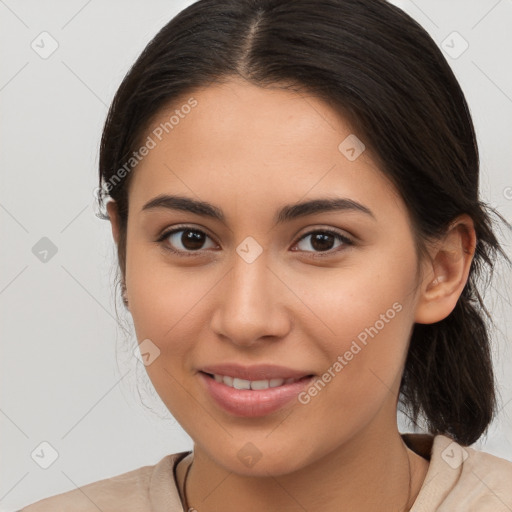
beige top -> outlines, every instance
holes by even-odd
[[[512,512],[512,462],[468,447],[462,447],[443,435],[434,436],[423,434],[401,434],[408,447],[430,461],[428,472],[411,511],[416,512],[472,512]],[[177,488],[175,469],[179,461],[185,458],[187,466],[191,463],[193,454],[191,450],[167,455],[153,466],[146,466],[109,478],[88,484],[76,489],[36,502],[17,512],[112,512],[184,512]]]

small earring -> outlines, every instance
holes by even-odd
[[[435,286],[440,283],[446,280],[444,275],[440,275],[433,280],[431,284]]]
[[[123,285],[122,298],[123,302],[126,307],[128,307],[128,300],[126,296],[126,289]]]

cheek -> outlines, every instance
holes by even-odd
[[[208,293],[219,279],[197,268],[173,268],[161,257],[153,257],[149,251],[139,250],[134,248],[127,260],[126,284],[129,291],[129,305],[137,339],[140,343],[147,339],[151,340],[151,345],[158,355],[145,369],[157,393],[179,423],[187,424],[187,417],[190,406],[190,398],[188,381],[190,369],[186,366],[194,349],[194,340],[199,339],[201,326],[205,326],[207,319],[201,316]]]
[[[126,271],[126,283],[129,294],[130,309],[136,329],[140,330],[142,336],[161,339],[175,328],[180,329],[182,320],[194,314],[201,309],[201,302],[215,283],[214,277],[205,267],[195,266],[183,266],[179,267],[166,260],[162,250],[153,247],[148,248],[142,243],[134,243],[127,252]]]
[[[403,253],[401,257],[380,255],[365,255],[359,259],[357,255],[350,259],[347,264],[341,263],[338,268],[317,268],[302,272],[288,273],[287,280],[291,280],[293,290],[304,305],[303,309],[311,311],[309,317],[317,320],[310,323],[318,329],[317,333],[333,339],[345,340],[354,338],[376,324],[377,329],[383,334],[397,328],[408,316],[401,312],[409,307],[414,297],[412,292],[415,282],[415,261],[412,256]],[[360,336],[364,341],[364,333]]]
[[[330,388],[331,399],[349,408],[356,407],[373,396],[378,403],[391,388],[398,384],[402,366],[405,360],[410,333],[413,322],[413,296],[410,291],[414,288],[415,259],[404,254],[402,258],[380,258],[371,264],[334,269],[326,273],[317,272],[317,279],[305,275],[297,278],[297,294],[310,311],[303,316],[304,322],[299,328],[307,333],[306,338],[314,341],[323,354],[323,359],[328,361],[324,376],[329,383],[324,389]]]
[[[323,359],[327,361],[318,378],[299,398],[308,420],[308,430],[325,432],[325,440],[321,442],[329,446],[329,439],[346,439],[362,430],[379,415],[391,420],[396,417],[396,404],[404,361],[406,357],[411,318],[410,313],[400,300],[392,302],[397,297],[393,294],[387,297],[375,295],[364,308],[344,298],[331,302],[328,306],[330,313],[327,317],[334,334],[318,336],[320,332],[325,333],[327,328],[319,326],[316,335],[308,332],[308,339],[316,339],[326,355]]]

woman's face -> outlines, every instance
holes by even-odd
[[[126,290],[139,344],[145,340],[147,372],[160,398],[201,450],[225,469],[243,474],[283,474],[303,467],[336,450],[342,450],[370,436],[396,430],[396,403],[408,342],[416,314],[416,254],[406,206],[365,150],[362,151],[350,127],[323,100],[277,89],[262,89],[234,79],[224,85],[208,86],[158,116],[146,141],[149,151],[132,172],[127,226]],[[255,365],[278,365],[310,379],[270,390],[236,390],[201,373],[213,365],[234,364],[243,367],[240,374],[262,382],[266,373],[242,373]],[[181,196],[191,203],[201,201],[211,204],[218,216],[166,207],[143,208],[159,195]],[[296,207],[315,200],[345,199],[339,209]],[[287,370],[277,368],[273,376],[285,378]],[[156,241],[171,229],[183,230]],[[237,376],[234,369],[221,369],[228,376]],[[246,379],[234,383],[247,387]]]

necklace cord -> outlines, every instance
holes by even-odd
[[[405,507],[406,512],[407,510],[410,502],[412,490],[412,480],[411,467],[410,458],[407,452],[407,445],[406,447],[406,454],[408,462],[409,481],[408,488],[408,495]]]
[[[183,499],[185,507],[185,512],[189,512],[189,508],[188,501],[186,491],[186,486],[188,475],[193,463],[193,460],[189,465],[186,471],[183,484],[183,489],[182,491]]]

